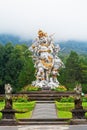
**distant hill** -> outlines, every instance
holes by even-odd
[[[66,53],[70,53],[71,50],[75,51],[79,54],[87,54],[87,42],[75,41],[68,41],[66,42],[60,42],[59,44],[61,48],[61,50],[62,52],[68,54]]]
[[[1,44],[5,44],[9,42],[13,43],[14,44],[23,44],[24,43],[29,44],[33,43],[32,42],[31,38],[30,40],[25,40],[18,36],[7,34],[0,34],[0,42]]]
[[[61,43],[55,42],[55,44],[59,44],[61,48],[62,53],[66,54],[70,53],[71,50],[75,51],[80,54],[87,54],[87,42],[75,41],[69,41],[65,42],[59,42]],[[28,45],[28,46],[32,44],[32,39],[28,40],[25,40],[21,38],[18,36],[16,36],[8,34],[0,34],[0,42],[1,44],[5,44],[9,42],[11,42],[15,45],[16,44],[23,44],[24,43]]]

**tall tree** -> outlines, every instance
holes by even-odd
[[[24,55],[25,55],[24,65],[23,68],[20,73],[19,78],[19,84],[20,88],[21,88],[27,85],[32,83],[32,82],[35,78],[35,70],[34,65],[32,59],[31,54],[28,50]]]
[[[62,71],[63,78],[63,82],[67,87],[67,88],[71,89],[70,88],[72,89],[75,85],[77,82],[81,82],[81,77],[82,79],[81,73],[81,69],[79,59],[79,57],[77,53],[73,51],[72,50],[69,56],[66,61],[65,65],[65,69],[63,70]]]

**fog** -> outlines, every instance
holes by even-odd
[[[49,35],[55,33],[54,37],[56,41],[57,40],[78,40],[87,41],[87,0],[0,0],[0,34],[4,33],[18,35],[24,38],[30,39],[31,38],[35,38],[37,35],[37,31],[40,29],[44,30],[43,31],[48,33]]]

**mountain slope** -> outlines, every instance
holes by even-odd
[[[74,40],[70,41],[64,42],[57,43],[59,42],[55,42],[55,44],[59,44],[61,49],[61,52],[65,54],[71,53],[70,52],[71,50],[75,51],[80,54],[87,54],[87,42],[77,41],[72,41]],[[16,36],[8,34],[0,34],[0,42],[1,44],[5,44],[9,42],[13,43],[14,45],[17,44],[23,44],[24,43],[28,45],[28,46],[32,44],[32,39],[28,40],[25,40],[21,38],[18,36]]]
[[[25,40],[21,38],[18,36],[16,36],[8,34],[0,34],[0,42],[1,44],[5,44],[9,42],[13,43],[14,44],[21,44],[25,43],[27,44],[30,43],[28,44],[32,43],[32,42],[31,38],[30,40]]]
[[[80,54],[87,54],[87,42],[75,41],[68,41],[66,42],[60,42],[59,44],[61,48],[62,52],[67,54],[68,53],[72,50],[75,51]]]

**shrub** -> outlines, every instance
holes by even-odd
[[[74,97],[72,96],[68,96],[70,97],[64,97],[60,99],[60,102],[74,102]]]
[[[82,97],[82,102],[87,102],[87,97],[85,96],[86,97]]]
[[[64,86],[61,85],[51,90],[59,91],[59,92],[63,91],[67,91],[67,88]]]
[[[2,96],[0,96],[0,102],[3,102],[4,101],[4,97]]]
[[[28,102],[28,96],[26,95],[19,95],[14,97],[13,96],[13,101],[16,102]]]
[[[37,91],[41,90],[41,88],[30,85],[25,86],[21,91],[23,92],[24,91]]]

